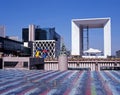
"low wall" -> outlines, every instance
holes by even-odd
[[[112,61],[98,61],[94,60],[96,61],[68,61],[68,70],[69,68],[74,69],[78,69],[76,70],[80,69],[79,70],[83,69],[81,70],[88,69],[92,71],[96,71],[94,70],[99,71],[100,71],[103,66],[103,68],[106,67],[120,67],[120,61],[114,61],[116,60]],[[45,68],[43,69],[48,70],[58,70],[58,61],[45,61]]]
[[[58,61],[45,61],[44,70],[58,70]]]
[[[26,69],[30,70],[31,69],[40,69],[44,70],[44,59],[43,58],[39,58],[27,57],[5,57],[1,58],[3,59],[2,63],[2,67],[3,69],[8,68],[15,68]]]
[[[108,60],[103,59],[105,60],[93,59],[91,60],[85,59],[84,60],[72,61],[69,60],[68,63],[68,69],[75,69],[82,70],[80,69],[84,70],[82,69],[88,69],[92,71],[100,71],[100,70],[105,68],[109,68],[109,67],[114,69],[114,67],[120,67],[120,60],[110,60],[106,59]],[[24,63],[26,63],[29,65],[25,67],[27,68],[25,69],[31,70],[29,69],[34,69],[34,65],[35,67],[35,68],[39,69],[50,70],[59,70],[58,61],[56,60],[57,61],[50,60],[52,61],[48,61],[41,59],[41,66],[38,66],[39,64],[38,65],[34,59],[34,62],[30,63],[30,57],[3,57],[2,60],[2,67],[4,70],[5,66],[4,68],[5,64],[3,63],[8,62],[16,62],[20,64],[16,65],[16,67],[23,67]],[[33,66],[33,68],[30,67]]]

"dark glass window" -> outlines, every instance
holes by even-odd
[[[22,36],[23,42],[28,42],[29,40],[29,32],[28,28],[24,28],[23,30],[22,28]]]
[[[35,40],[47,40],[47,32],[45,30],[37,29],[35,31]]]

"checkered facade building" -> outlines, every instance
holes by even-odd
[[[59,55],[60,45],[57,41],[53,40],[35,40],[33,43],[33,55],[34,57],[38,48],[39,48],[43,50],[46,49],[48,50],[48,56],[47,57],[55,58],[56,57]],[[43,54],[42,50],[40,53],[40,56],[44,55]]]

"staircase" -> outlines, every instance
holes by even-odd
[[[23,68],[23,63],[22,62],[18,62],[15,67],[16,68]]]

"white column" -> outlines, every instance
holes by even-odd
[[[76,22],[72,21],[72,35],[71,33],[72,39],[72,53],[71,51],[72,55],[80,55],[80,36],[79,27],[74,23]]]
[[[111,21],[110,18],[104,27],[104,55],[105,57],[110,56],[111,56]]]
[[[33,25],[29,25],[29,41],[34,41],[35,39],[35,26]]]

